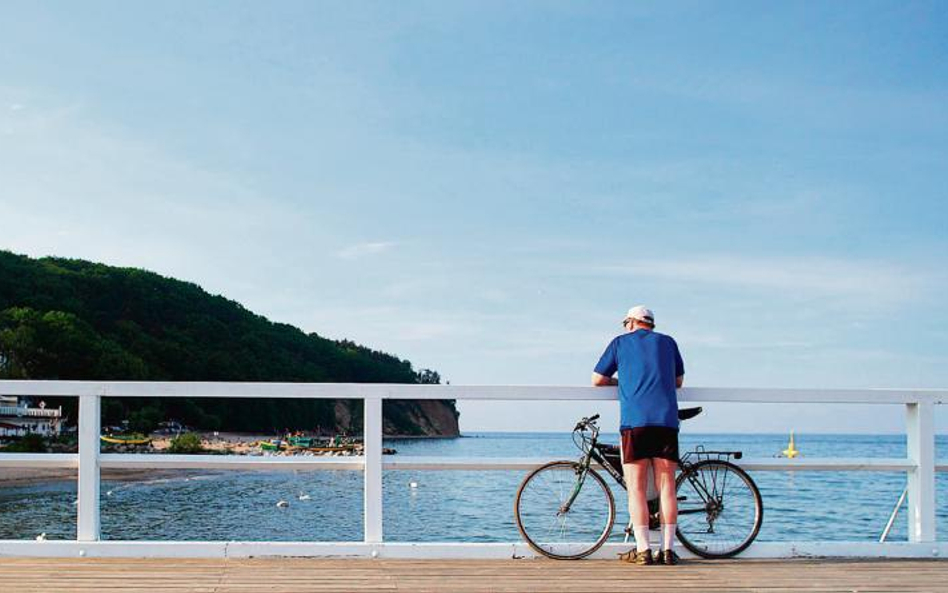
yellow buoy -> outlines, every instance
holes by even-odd
[[[800,455],[800,451],[795,448],[794,439],[794,434],[792,430],[790,434],[790,439],[788,445],[786,449],[782,451],[782,456],[789,458],[794,458]]]

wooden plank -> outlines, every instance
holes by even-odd
[[[560,593],[595,590],[704,592],[755,591],[795,593],[815,591],[948,591],[948,560],[759,560],[691,561],[676,567],[638,567],[607,560],[560,562],[545,560],[395,560],[290,558],[196,559],[91,558],[87,559],[1,558],[0,577],[4,593],[26,593],[58,591],[94,592],[119,591],[126,593],[182,592],[255,593],[259,591],[297,593],[309,591],[451,591],[457,593],[503,592]]]

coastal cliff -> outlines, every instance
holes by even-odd
[[[427,369],[415,370],[409,361],[345,340],[333,340],[255,315],[236,302],[207,292],[196,285],[139,269],[114,267],[81,260],[54,258],[34,259],[0,250],[0,379],[27,379],[412,383],[438,383],[441,377]],[[156,399],[104,398],[103,423],[113,425],[125,420],[139,429],[147,430],[171,418],[199,429],[244,431],[303,430],[361,433],[361,402],[349,400],[168,398]],[[383,428],[387,435],[458,436],[458,414],[453,400],[409,401],[385,402]],[[74,420],[75,397],[61,399],[67,414]]]

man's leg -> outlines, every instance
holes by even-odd
[[[677,467],[677,463],[668,459],[654,458],[653,463],[655,482],[660,494],[660,515],[662,527],[662,550],[672,550],[674,542],[678,511],[677,506],[677,497],[675,481],[675,475]]]
[[[622,463],[626,480],[629,502],[629,510],[630,518],[636,543],[636,548],[639,552],[649,549],[648,510],[646,498],[647,479],[651,460],[646,459]]]

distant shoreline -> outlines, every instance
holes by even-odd
[[[253,443],[281,438],[272,434],[233,432],[217,432],[198,431],[205,451],[197,455],[219,455],[224,454],[246,456],[259,454],[254,450]],[[27,487],[47,483],[72,481],[77,480],[77,469],[67,468],[17,468],[0,468],[0,488],[10,488]],[[105,480],[130,482],[188,475],[199,470],[187,469],[102,469],[100,479]],[[146,455],[166,455],[172,437],[165,435],[153,435],[151,444]],[[386,435],[382,439],[415,440],[435,439],[440,440],[458,438],[462,436]],[[123,445],[103,447],[104,451],[114,451],[121,452]],[[269,456],[294,456],[283,453]],[[134,453],[134,449],[126,452]]]

